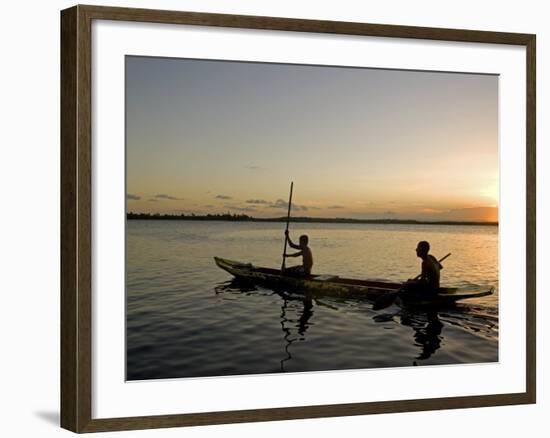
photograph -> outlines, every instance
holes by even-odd
[[[126,377],[128,381],[177,378],[336,371],[364,369],[489,363],[499,361],[499,79],[497,74],[403,70],[329,65],[291,64],[126,55],[125,64],[126,236],[125,263]]]

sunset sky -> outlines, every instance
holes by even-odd
[[[126,102],[127,210],[135,212],[187,213],[243,213],[257,217],[277,217],[286,215],[289,185],[294,180],[293,216],[443,220],[498,220],[498,76],[488,75],[406,71],[354,68],[139,57],[126,57]]]

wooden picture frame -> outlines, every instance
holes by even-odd
[[[61,12],[61,427],[76,432],[90,432],[280,420],[342,416],[536,403],[536,362],[535,207],[535,108],[535,61],[536,35],[526,34],[325,21],[202,13],[86,6],[79,5]],[[112,418],[92,418],[92,211],[92,155],[91,151],[92,113],[91,73],[92,69],[92,20],[107,20],[285,31],[483,43],[524,46],[526,50],[526,160],[527,164],[526,175],[526,303],[526,392],[518,393],[325,405],[215,412]]]

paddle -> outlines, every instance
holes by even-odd
[[[291,209],[291,205],[293,189],[293,182],[291,182],[290,189],[287,218],[286,225],[286,231],[288,231],[289,227],[290,215]],[[281,273],[285,270],[286,252],[288,240],[288,236],[285,231],[285,238],[283,256],[282,264],[281,269]]]
[[[405,289],[406,283],[402,283],[404,284],[396,291],[390,292],[379,297],[376,301],[373,306],[373,310],[379,310],[384,309],[392,305],[395,301],[400,293]],[[438,262],[440,263],[451,255],[449,252],[448,254],[441,258]],[[417,280],[422,276],[420,274],[414,278],[413,281]]]

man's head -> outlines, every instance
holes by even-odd
[[[417,256],[421,258],[423,258],[427,256],[429,252],[430,248],[430,246],[429,242],[425,241],[420,241],[417,246],[416,251]]]
[[[299,245],[303,247],[308,245],[308,242],[309,240],[307,235],[301,235],[299,239]]]

